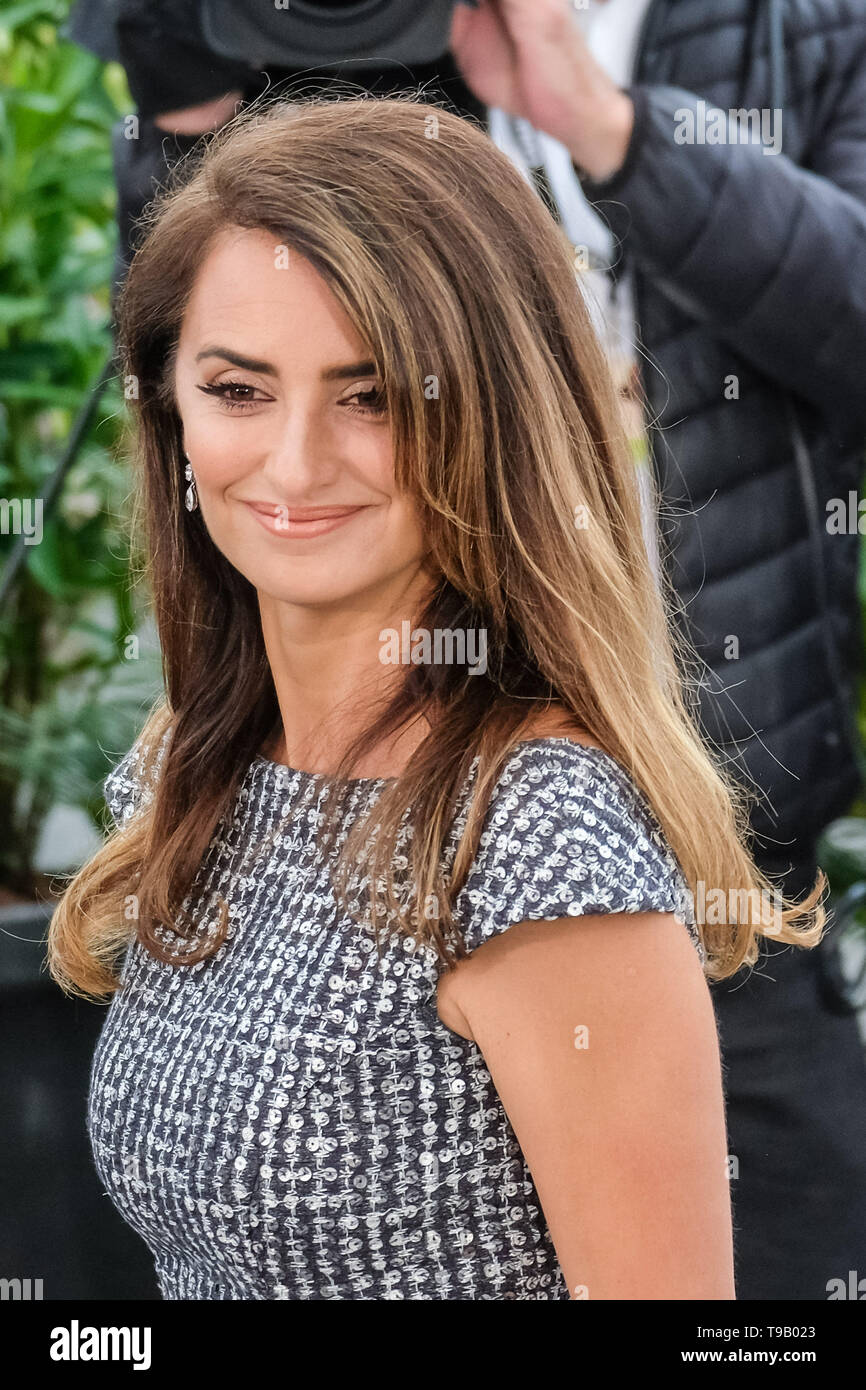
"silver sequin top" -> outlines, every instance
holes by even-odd
[[[248,1300],[568,1300],[569,1296],[530,1172],[477,1045],[450,1030],[437,1016],[436,988],[441,968],[433,950],[393,932],[378,960],[370,928],[355,925],[336,905],[326,858],[315,851],[314,829],[325,778],[256,758],[209,847],[194,904],[196,926],[213,931],[218,893],[229,902],[229,936],[215,955],[191,967],[160,963],[135,942],[130,948],[93,1057],[87,1123],[96,1167],[107,1194],[153,1252],[158,1284],[165,1299]],[[562,737],[524,741],[513,751],[497,782],[470,877],[456,900],[455,918],[470,950],[521,920],[649,910],[677,912],[705,964],[686,883],[645,801],[621,766],[609,755]],[[134,812],[142,796],[134,748],[106,780],[106,797],[118,824]],[[358,779],[341,833],[384,784],[381,779]],[[466,818],[463,800],[452,828],[447,863]]]

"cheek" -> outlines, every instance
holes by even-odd
[[[204,490],[217,491],[227,486],[250,470],[250,446],[253,438],[248,430],[242,440],[232,428],[230,419],[222,420],[207,419],[193,422],[185,431],[187,450],[192,460],[197,481]]]
[[[363,476],[373,498],[381,501],[381,506],[377,509],[382,536],[393,559],[402,563],[423,555],[427,547],[417,499],[411,493],[398,491],[394,477],[393,453],[388,437],[371,449],[364,460]]]
[[[421,557],[427,548],[423,527],[416,505],[412,499],[394,496],[388,510],[388,526],[401,560],[407,560]]]

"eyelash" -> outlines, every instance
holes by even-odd
[[[259,403],[253,399],[241,401],[230,398],[227,393],[233,389],[249,391],[255,390],[247,382],[227,381],[218,384],[200,385],[196,388],[204,393],[218,398],[223,408],[236,411],[244,411]],[[385,414],[387,407],[385,403],[385,392],[380,388],[373,388],[369,391],[355,393],[357,397],[370,396],[382,403],[378,405],[360,406],[346,406],[352,413],[369,416],[380,416]]]

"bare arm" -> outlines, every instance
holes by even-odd
[[[574,1299],[735,1299],[726,1135],[719,1046],[711,998],[694,948],[683,926],[669,913],[603,915],[517,924],[481,946],[440,983],[439,1007],[442,1020],[478,1043],[530,1168],[566,1282]]]

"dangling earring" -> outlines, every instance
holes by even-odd
[[[196,509],[198,505],[198,500],[192,468],[191,462],[188,461],[185,469],[185,476],[189,484],[185,497],[185,503],[187,511],[192,511]],[[185,454],[185,457],[189,460],[189,456]]]

